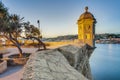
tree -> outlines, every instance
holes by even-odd
[[[29,39],[34,39],[38,41],[38,43],[39,49],[37,50],[41,50],[41,46],[45,51],[46,47],[45,44],[40,40],[42,37],[39,29],[33,25],[29,25],[29,23],[25,25],[26,38]]]
[[[8,14],[8,9],[5,7],[4,6],[0,1],[0,35],[4,36],[4,37],[12,42],[18,49],[20,54],[19,55],[21,58],[22,56],[22,50],[20,46],[20,44],[18,40],[18,36],[19,38],[21,31],[22,33],[22,29],[23,25],[22,27],[23,23],[22,22],[23,18],[19,18],[21,17],[15,14],[11,15]]]
[[[2,3],[1,1],[0,4],[0,19],[3,18],[5,19],[6,18],[8,14],[8,10]]]
[[[22,22],[24,18],[19,18],[21,17],[15,14],[11,15],[9,17],[9,22],[8,27],[9,27],[7,31],[8,35],[7,37],[5,34],[5,37],[11,41],[18,49],[20,54],[20,57],[22,57],[22,50],[20,46],[20,44],[18,40],[18,38],[19,38],[22,31],[23,23]]]
[[[8,10],[2,3],[1,1],[0,4],[0,34],[3,30],[4,32],[4,27],[2,27],[7,25],[6,22],[8,21]],[[6,24],[6,25],[5,25],[5,24]]]
[[[2,30],[3,32],[3,29],[1,27],[3,24],[3,22],[6,18],[8,13],[7,10],[9,10],[5,7],[4,6],[1,1],[0,3],[0,35]],[[0,58],[4,57],[3,56],[3,54],[0,54]]]
[[[7,22],[4,23],[6,24],[2,24],[4,25],[0,27],[4,30],[2,31],[1,31],[3,36],[9,40],[18,48],[20,55],[21,58],[22,56],[22,50],[20,46],[20,44],[18,40],[18,37],[20,37],[20,33],[22,32],[22,28],[20,27],[22,27],[22,23],[19,22],[24,18],[20,18],[18,15],[14,14],[15,15],[10,15],[8,18]]]

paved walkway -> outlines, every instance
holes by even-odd
[[[23,66],[11,66],[13,67],[8,67],[8,68],[4,73],[0,74],[0,80],[20,80],[22,78]],[[7,48],[7,49],[10,53],[9,54],[5,54],[4,57],[6,57],[12,54],[18,54],[18,49],[16,48]],[[30,53],[32,53],[36,52],[37,48],[22,48],[23,52]]]
[[[2,74],[0,74],[0,80],[20,80],[22,77],[22,70],[23,66],[16,66],[12,67],[8,67],[8,69],[6,70],[7,71]]]

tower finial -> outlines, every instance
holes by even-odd
[[[85,9],[86,12],[88,12],[88,6],[86,6]]]

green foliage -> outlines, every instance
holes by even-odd
[[[0,2],[0,35],[4,36],[4,37],[12,42],[18,49],[21,55],[22,55],[22,49],[20,48],[20,44],[17,39],[18,39],[18,36],[19,38],[21,31],[22,33],[23,22],[22,24],[23,18],[19,18],[21,17],[16,14],[10,15],[9,16],[7,8]]]
[[[41,38],[42,37],[40,32],[39,28],[38,28],[33,25],[31,25],[27,24],[25,27],[26,38],[27,37],[34,37],[32,36],[39,38]]]
[[[0,4],[0,32],[4,32],[3,31],[8,29],[4,28],[7,26],[8,18],[8,10],[2,3],[1,1]]]
[[[28,23],[24,22],[23,21],[24,17],[21,18],[19,15],[15,14],[10,15],[8,14],[8,10],[1,2],[0,4],[0,35],[4,36],[6,38],[12,42],[18,49],[21,55],[22,55],[22,49],[20,48],[20,44],[18,40],[19,37],[21,37],[21,34],[24,28],[25,32],[26,38],[31,39],[36,39],[39,43],[40,46],[42,44],[44,47],[45,49],[44,43],[41,43],[43,42],[39,39],[42,38],[41,34],[39,29],[33,25],[30,25],[29,21]]]
[[[8,8],[5,8],[3,4],[0,2],[0,15],[1,13],[0,22],[0,29],[1,27],[0,32],[1,33],[7,36],[9,32],[10,34],[11,32],[12,36],[16,36],[22,31],[21,28],[22,27],[20,22],[24,19],[19,17],[21,16],[15,15],[17,14],[9,15],[7,9]],[[15,35],[15,33],[16,33],[16,34]]]
[[[8,9],[4,6],[2,2],[0,2],[0,18],[5,18],[8,14]]]

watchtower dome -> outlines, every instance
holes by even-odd
[[[94,47],[95,47],[95,26],[96,20],[93,15],[89,12],[88,11],[88,7],[85,7],[85,11],[79,18],[77,22],[78,26],[78,40],[82,43],[88,44],[89,46]]]

